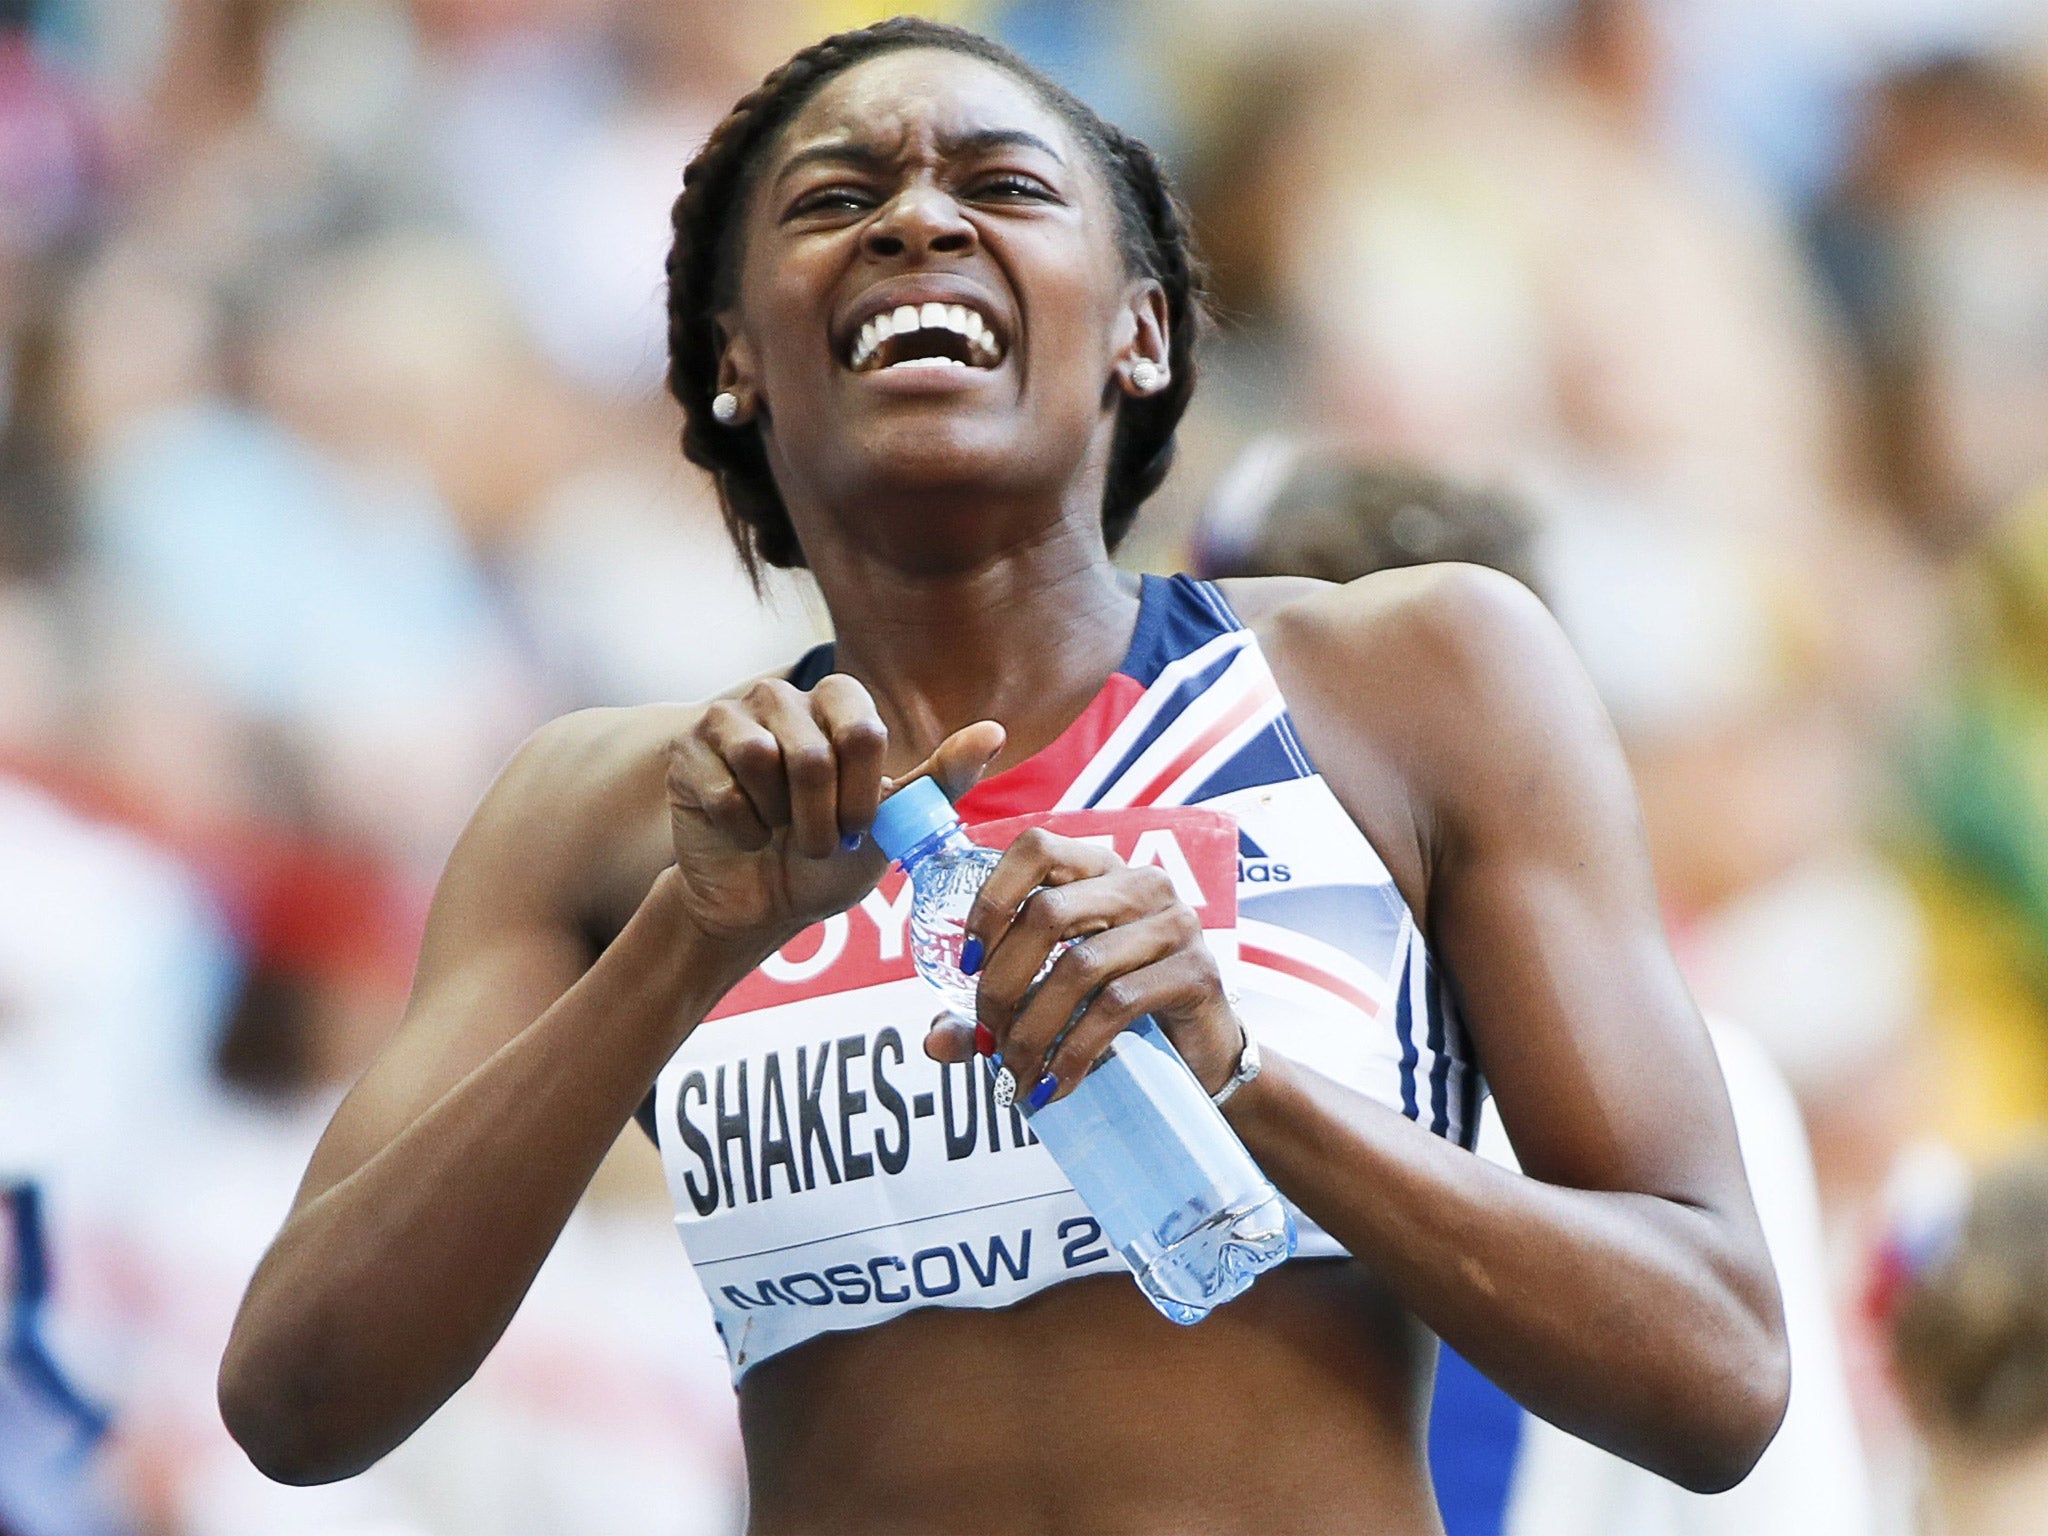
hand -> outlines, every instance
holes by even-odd
[[[1003,730],[995,722],[978,722],[950,735],[921,765],[894,781],[882,773],[889,737],[866,689],[850,676],[832,673],[807,692],[777,678],[758,681],[739,694],[707,704],[692,727],[670,744],[667,786],[673,846],[687,915],[703,935],[762,959],[812,923],[848,908],[876,883],[888,862],[869,839],[849,849],[847,839],[867,831],[880,800],[899,783],[930,774],[955,798],[972,786],[1004,744]]]
[[[1148,1013],[1159,1023],[1207,1091],[1218,1092],[1231,1075],[1243,1045],[1243,1029],[1227,998],[1195,913],[1179,899],[1165,873],[1154,867],[1131,868],[1108,849],[1034,828],[1017,838],[984,885],[965,924],[969,938],[980,942],[985,959],[978,976],[978,1027],[948,1015],[936,1021],[925,1045],[928,1054],[941,1061],[965,1061],[980,1044],[1000,1053],[1020,1085],[1020,1095],[1042,1104],[1071,1091],[1118,1033]],[[1072,940],[1030,999],[1025,995],[1054,948]]]

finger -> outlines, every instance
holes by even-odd
[[[773,833],[726,759],[701,732],[694,731],[673,744],[667,776],[667,788],[673,813],[700,815],[722,836],[744,851],[757,851],[767,845]]]
[[[789,802],[780,749],[771,729],[748,707],[736,701],[720,699],[708,706],[699,724],[697,734],[717,758],[725,774],[745,793],[759,822],[771,832],[789,822]]]
[[[943,1064],[970,1063],[977,1053],[976,1036],[977,1024],[951,1014],[942,1014],[933,1020],[924,1042],[924,1048],[928,1057]]]
[[[1118,1034],[1146,1015],[1197,1015],[1213,1003],[1222,1006],[1217,1018],[1231,1017],[1221,998],[1213,962],[1207,953],[1182,949],[1151,965],[1117,976],[1103,986],[1062,1040],[1031,1090],[1020,1090],[1020,1099],[1029,1091],[1039,1106],[1071,1093]]]
[[[1006,1057],[1034,1046],[1041,1052],[1050,1044],[1050,1032],[1014,1045],[1012,1041],[1028,993],[1058,945],[1136,921],[1160,909],[1142,872],[1118,866],[1106,875],[1041,886],[1031,891],[987,957],[977,988],[977,1017],[990,1028]],[[1067,1014],[1083,1000],[1086,994],[1068,991]]]
[[[745,703],[758,720],[772,732],[778,750],[792,842],[798,852],[810,858],[823,859],[838,851],[840,838],[837,804],[838,770],[832,745],[814,718],[809,696],[777,678],[756,683],[745,696]]]
[[[847,674],[833,673],[824,678],[810,691],[813,717],[831,746],[837,770],[836,803],[837,831],[842,839],[865,833],[873,820],[881,792],[881,771],[889,735],[865,687]]]
[[[932,754],[910,771],[887,782],[890,790],[919,777],[934,777],[951,800],[956,800],[976,784],[1002,749],[1006,739],[1004,728],[995,721],[981,721],[962,728],[946,738]]]
[[[1013,841],[979,892],[963,925],[970,941],[979,943],[979,955],[991,955],[1026,900],[1042,886],[1058,886],[1075,880],[1103,875],[1123,865],[1111,849],[1031,828]]]
[[[1111,927],[1076,942],[1059,956],[1049,974],[1019,1012],[1001,1046],[1020,1083],[1033,1084],[1047,1070],[1078,1016],[1102,991],[1122,977],[1155,965],[1201,939],[1199,924],[1187,907],[1178,906]],[[1099,882],[1062,888],[1062,893],[1082,890]]]

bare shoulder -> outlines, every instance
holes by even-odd
[[[669,743],[691,726],[704,707],[698,704],[654,704],[625,707],[584,709],[555,718],[535,731],[515,754],[501,778],[501,785],[514,792],[563,794],[596,802],[592,809],[603,810],[602,801],[624,792],[652,771],[658,781]]]
[[[639,883],[642,864],[648,881],[658,871],[664,777],[670,743],[690,727],[703,706],[659,704],[576,711],[544,724],[521,745],[485,795],[451,858],[447,880],[491,887],[501,899],[520,897],[562,911],[582,911],[606,900],[619,885]]]
[[[1233,605],[1269,649],[1298,655],[1303,662],[1341,668],[1402,663],[1405,671],[1426,667],[1436,687],[1484,690],[1508,683],[1529,666],[1553,665],[1571,654],[1558,627],[1539,599],[1515,578],[1478,565],[1444,563],[1377,572],[1343,584],[1299,578],[1255,578],[1224,584]]]
[[[549,835],[575,836],[588,830],[592,821],[606,819],[662,780],[669,744],[690,728],[703,706],[660,704],[619,708],[592,708],[560,716],[537,729],[518,749],[490,791],[485,806],[498,804],[526,815],[544,810],[555,824]]]
[[[1447,563],[1379,572],[1345,584],[1291,581],[1262,593],[1265,582],[1234,584],[1229,594],[1293,689],[1305,689],[1318,706],[1371,733],[1378,746],[1407,760],[1440,768],[1471,748],[1495,755],[1524,734],[1606,725],[1571,646],[1540,599],[1514,578],[1480,566]]]

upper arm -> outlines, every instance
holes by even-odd
[[[1751,1219],[1725,1091],[1706,1032],[1666,942],[1637,804],[1618,740],[1574,653],[1540,602],[1511,579],[1472,567],[1438,567],[1364,593],[1344,588],[1316,600],[1294,648],[1318,676],[1374,680],[1321,693],[1339,751],[1320,754],[1333,781],[1358,763],[1364,780],[1396,785],[1412,819],[1411,897],[1451,981],[1521,1165],[1532,1176],[1573,1187],[1649,1193]]]
[[[595,857],[592,838],[634,776],[623,770],[618,711],[592,711],[554,721],[529,739],[490,788],[453,850],[431,905],[410,997],[400,1025],[340,1107],[314,1155],[295,1205],[308,1202],[367,1162],[460,1081],[547,1010],[579,977],[593,959],[577,907]]]

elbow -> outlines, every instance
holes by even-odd
[[[1665,1477],[1694,1493],[1718,1494],[1736,1487],[1748,1477],[1776,1437],[1789,1407],[1792,1373],[1791,1352],[1780,1290],[1773,1265],[1759,1235],[1756,1241],[1724,1257],[1718,1268],[1722,1284],[1702,1293],[1689,1353],[1693,1363],[1681,1418],[1684,1424],[1672,1466],[1659,1469]]]
[[[1670,1465],[1659,1470],[1667,1477],[1693,1493],[1714,1494],[1728,1491],[1746,1479],[1770,1445],[1784,1419],[1789,1402],[1791,1375],[1789,1350],[1781,1322],[1759,1327],[1749,1346],[1730,1350],[1718,1362],[1716,1389],[1702,1396],[1701,1405],[1712,1407]]]
[[[325,1431],[311,1393],[304,1389],[303,1378],[296,1387],[281,1380],[289,1373],[250,1357],[252,1351],[231,1340],[217,1376],[217,1402],[224,1426],[257,1470],[272,1481],[293,1486],[308,1486],[338,1481],[361,1472],[376,1460],[376,1455],[350,1456],[342,1439]]]

